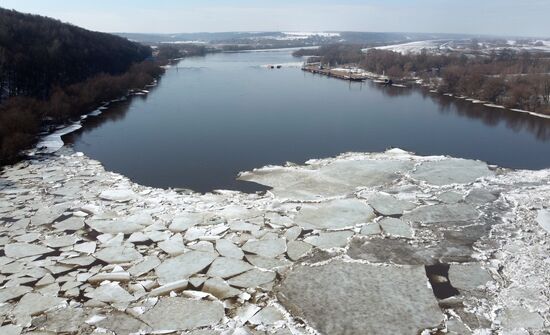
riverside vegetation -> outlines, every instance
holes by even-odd
[[[20,13],[0,8],[0,166],[18,160],[20,151],[32,145],[35,141],[38,133],[49,125],[60,124],[93,110],[100,103],[125,95],[129,90],[142,88],[160,75],[163,71],[158,60],[153,60],[151,48],[113,35],[89,31],[45,17]]]
[[[386,75],[395,80],[418,79],[441,93],[446,93],[478,99],[514,109],[521,109],[539,113],[550,114],[550,59],[547,53],[539,52],[516,51],[509,49],[487,52],[472,50],[468,53],[458,52],[443,54],[432,54],[424,50],[418,54],[403,54],[387,50],[369,49],[363,52],[363,45],[355,44],[337,44],[320,47],[316,50],[299,50],[294,53],[295,56],[319,56],[323,63],[331,65],[342,64],[355,64],[368,71]]]

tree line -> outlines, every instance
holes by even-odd
[[[142,61],[151,55],[151,49],[143,45],[131,42],[123,38],[109,34],[90,31],[49,18],[36,15],[24,14],[14,11],[0,8],[0,93],[0,99],[16,96],[31,96],[43,99],[48,97],[52,88],[56,86],[64,86],[76,83],[99,73],[120,74],[128,70],[133,63]]]
[[[354,64],[368,71],[380,74],[385,74],[394,80],[407,79],[415,80],[421,79],[431,87],[442,93],[449,93],[459,96],[464,96],[490,102],[510,108],[522,109],[540,113],[550,114],[550,53],[520,51],[505,49],[486,53],[479,51],[467,54],[458,52],[442,55],[428,53],[425,49],[420,54],[403,54],[386,50],[370,49],[365,52],[361,51],[362,45],[331,45],[319,48],[316,54],[324,64],[329,64],[333,66],[337,64]]]
[[[91,111],[104,101],[108,101],[126,94],[132,89],[140,89],[164,72],[159,63],[153,61],[151,48],[127,40],[118,36],[90,31],[46,17],[21,13],[0,8],[0,165],[15,162],[19,157],[19,152],[33,144],[38,134],[49,124],[60,124]]]

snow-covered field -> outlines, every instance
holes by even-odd
[[[423,50],[433,53],[444,53],[452,51],[470,51],[472,40],[425,40],[375,47],[373,49],[388,50],[404,54],[418,54]],[[544,40],[522,41],[522,43],[514,40],[508,40],[505,45],[499,44],[492,41],[488,41],[478,42],[478,50],[488,51],[508,49],[518,51],[526,50],[527,51],[531,51],[550,52],[550,41]],[[367,48],[362,50],[365,52],[370,49]]]
[[[310,38],[315,37],[321,37],[325,38],[338,37],[340,36],[340,33],[325,32],[284,32],[282,33],[286,36],[282,37],[278,37],[275,39],[284,40],[301,40]]]
[[[375,47],[373,48],[375,49],[392,51],[404,54],[418,54],[424,49],[431,51],[439,50],[443,49],[447,49],[447,41],[433,40],[428,40],[424,41],[418,41],[398,44]],[[368,48],[362,50],[365,52],[370,49]]]

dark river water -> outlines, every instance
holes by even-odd
[[[297,65],[270,70],[263,65],[301,62],[286,51],[275,51],[215,54],[182,60],[177,67],[170,68],[149,95],[135,97],[114,105],[98,117],[90,117],[81,130],[65,138],[74,148],[99,161],[109,170],[121,173],[141,184],[158,187],[181,187],[203,192],[218,189],[256,190],[257,185],[235,181],[238,172],[270,164],[282,164],[288,161],[302,163],[308,159],[332,156],[349,151],[382,151],[390,147],[397,147],[424,155],[439,154],[478,159],[506,167],[536,169],[550,167],[550,120],[538,118],[519,113],[491,108],[431,93],[419,88],[386,88],[371,82],[352,83],[302,72]]]

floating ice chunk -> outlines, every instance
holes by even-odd
[[[207,241],[201,241],[191,244],[188,245],[189,249],[200,251],[215,253],[214,247],[211,242]]]
[[[378,266],[369,264],[351,263],[333,261],[327,264],[319,266],[299,266],[290,272],[277,290],[280,294],[282,304],[294,312],[295,316],[302,317],[309,322],[312,327],[324,334],[416,334],[425,329],[437,327],[444,318],[431,289],[427,286],[424,266]],[[335,322],[327,322],[327,311],[330,311],[330,319]]]
[[[79,329],[88,317],[87,311],[86,311],[81,308],[70,307],[52,311],[47,313],[46,318],[46,322],[40,326],[49,332],[68,334],[72,334],[77,333]]]
[[[200,251],[192,251],[166,260],[156,267],[155,270],[161,284],[164,284],[184,279],[188,279],[190,276],[201,271],[211,264],[218,255],[215,253]]]
[[[479,215],[478,211],[472,205],[459,203],[457,204],[444,204],[432,205],[420,207],[410,212],[406,213],[402,216],[402,220],[412,222],[432,223],[447,222],[458,222],[469,221],[477,219]]]
[[[491,276],[488,271],[483,268],[478,264],[452,264],[449,269],[448,277],[451,285],[460,291],[465,290],[469,291],[484,287],[488,282],[493,280]]]
[[[290,228],[285,231],[284,236],[287,240],[292,241],[290,240],[295,240],[299,237],[302,232],[302,228],[300,227],[295,226]]]
[[[82,253],[91,254],[95,252],[97,246],[95,242],[85,242],[83,243],[75,244],[73,248],[74,250]]]
[[[187,288],[189,281],[186,279],[182,279],[184,280],[181,280],[165,284],[155,289],[150,292],[149,296],[154,297],[166,295],[170,294],[172,292],[176,292],[184,290]]]
[[[107,317],[98,317],[92,321],[88,321],[88,323],[93,324],[103,331],[97,331],[92,334],[96,335],[105,334],[105,329],[112,331],[116,334],[148,333],[151,332],[151,328],[145,323],[141,321],[135,317],[123,312],[116,311],[112,311],[105,316]]]
[[[157,332],[166,331],[177,331],[188,330],[200,327],[211,326],[220,322],[224,316],[224,307],[220,302],[210,301],[191,300],[177,297],[161,298],[157,304],[151,309],[143,314],[141,318],[146,324],[150,325],[153,330]]]
[[[289,241],[287,244],[287,254],[291,260],[295,261],[302,257],[306,254],[312,249],[312,245],[308,243],[300,241]]]
[[[350,237],[355,234],[351,231],[340,231],[336,232],[321,233],[317,236],[310,236],[304,239],[304,241],[317,247],[322,249],[326,249],[342,247],[346,246]]]
[[[230,230],[240,232],[255,232],[259,230],[260,228],[259,226],[254,224],[238,220],[237,221],[233,221],[229,223]]]
[[[22,298],[14,309],[13,313],[19,321],[20,317],[24,317],[22,318],[25,319],[30,316],[34,316],[65,303],[65,299],[52,296],[48,296],[37,293],[28,293]]]
[[[161,249],[168,254],[172,256],[176,256],[185,253],[187,249],[186,248],[183,242],[183,238],[180,234],[176,234],[169,239],[158,243],[159,248]]]
[[[481,205],[495,201],[498,198],[494,193],[482,188],[477,188],[470,190],[470,191],[464,200],[468,203],[470,203],[476,205]]]
[[[244,256],[244,252],[238,247],[230,241],[226,239],[220,239],[216,241],[216,249],[220,254],[221,256],[234,258],[238,259],[242,259]]]
[[[18,298],[33,290],[31,288],[27,286],[15,286],[13,287],[9,287],[0,289],[0,304],[16,298]]]
[[[137,261],[141,260],[143,257],[137,250],[131,247],[125,246],[117,246],[113,247],[108,247],[100,250],[94,254],[95,257],[105,262],[110,264],[125,263]]]
[[[541,227],[549,233],[550,233],[550,210],[538,210],[536,220]]]
[[[265,257],[269,257],[273,258],[278,256],[286,251],[286,239],[270,239],[268,240],[260,240],[248,241],[243,245],[242,249],[243,251],[259,255]]]
[[[284,320],[284,316],[280,310],[273,306],[267,306],[254,315],[249,321],[252,324],[257,325],[261,324],[266,325],[272,325],[279,321]]]
[[[79,238],[73,235],[65,235],[61,236],[52,236],[46,237],[45,241],[44,242],[48,247],[55,248],[60,248],[74,245],[79,239]]]
[[[38,240],[42,235],[43,234],[37,233],[28,233],[15,237],[14,239],[18,242],[31,243]]]
[[[87,297],[100,301],[107,303],[124,303],[131,302],[137,299],[116,283],[105,283],[97,288],[91,292],[86,294]]]
[[[459,184],[470,183],[481,177],[486,177],[494,175],[494,174],[488,167],[486,163],[478,161],[451,158],[441,160],[424,162],[411,174],[413,178],[425,181],[430,184],[437,185],[443,185],[459,183]]]
[[[4,251],[6,256],[12,258],[19,259],[17,258],[22,258],[30,256],[41,255],[52,252],[53,249],[40,245],[27,243],[13,243],[6,245]]]
[[[130,234],[142,230],[144,227],[138,223],[122,220],[117,220],[113,221],[109,220],[87,220],[86,224],[98,232],[106,234],[119,234],[117,233]]]
[[[217,257],[210,266],[208,270],[207,275],[211,277],[215,277],[226,278],[234,276],[249,270],[253,268],[250,264],[241,260],[233,258],[221,257]]]
[[[339,200],[334,200],[329,202],[312,205],[304,205],[295,218],[295,223],[305,229],[338,229],[349,228],[359,224],[371,221],[375,216],[373,209],[364,202],[356,199],[343,199]]]
[[[242,292],[237,289],[232,287],[226,282],[220,278],[210,278],[205,282],[202,290],[213,295],[219,299],[225,299],[237,296]]]
[[[185,231],[191,227],[203,223],[205,218],[205,213],[185,213],[175,217],[169,227],[170,230],[174,232],[181,232]]]
[[[405,211],[414,209],[416,206],[415,204],[408,201],[398,199],[388,194],[380,193],[376,193],[368,198],[368,203],[379,213],[386,216],[397,215],[401,215]]]
[[[90,283],[100,283],[104,281],[109,281],[126,282],[130,281],[130,274],[127,272],[111,272],[109,273],[99,273],[95,275],[94,275],[87,280]]]
[[[83,228],[84,226],[84,219],[80,217],[77,217],[73,216],[69,218],[59,222],[55,223],[54,226],[55,229],[61,231],[76,231]]]
[[[391,218],[384,218],[378,223],[384,232],[390,235],[407,238],[413,238],[413,231],[411,227],[406,223],[399,219]]]
[[[499,318],[501,322],[502,326],[505,330],[532,329],[544,329],[544,319],[536,312],[532,312],[520,307],[515,308],[506,308]]]
[[[67,265],[71,265],[88,266],[95,262],[96,260],[94,257],[90,256],[82,256],[78,257],[73,257],[60,260],[59,259],[59,263]]]
[[[127,202],[135,198],[137,196],[136,195],[132,190],[128,189],[113,189],[109,190],[106,190],[101,192],[99,196],[101,199],[118,202]]]
[[[244,288],[252,288],[256,287],[272,282],[275,278],[275,272],[271,271],[264,271],[257,269],[253,269],[249,271],[232,278],[227,281],[232,286]]]
[[[362,235],[373,235],[380,234],[382,231],[379,224],[375,222],[371,223],[368,223],[362,226],[360,233]]]
[[[188,241],[193,241],[198,239],[207,235],[207,229],[203,228],[190,227],[186,232],[184,236],[185,240]]]
[[[149,272],[161,264],[161,261],[155,256],[146,256],[142,261],[129,268],[128,271],[132,276],[138,277]]]
[[[274,258],[270,258],[254,255],[247,255],[246,258],[248,262],[259,268],[270,270],[276,270],[280,268],[289,267],[292,263],[286,259]]]

